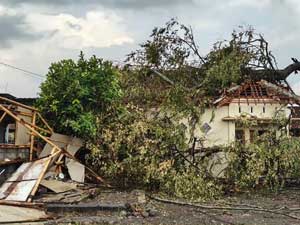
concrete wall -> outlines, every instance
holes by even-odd
[[[272,119],[274,116],[276,111],[282,109],[285,116],[288,117],[290,113],[290,109],[284,105],[280,104],[277,102],[265,100],[264,102],[256,102],[252,101],[246,102],[237,102],[237,100],[228,105],[219,107],[214,109],[207,109],[201,118],[201,122],[197,128],[195,134],[196,138],[202,138],[205,147],[210,147],[218,145],[228,145],[235,141],[235,132],[236,126],[234,121],[223,121],[222,119],[226,117],[236,118],[241,116],[247,114],[261,118],[267,118]],[[211,128],[206,134],[200,129],[206,122]],[[213,121],[211,121],[213,113],[214,115]],[[250,111],[252,107],[252,112]]]
[[[235,133],[235,126],[234,122],[228,122],[222,121],[222,118],[227,117],[230,115],[230,107],[228,106],[224,106],[219,108],[213,109],[207,109],[201,118],[201,123],[198,128],[196,134],[197,138],[201,138],[205,141],[203,142],[205,147],[209,147],[217,145],[225,145],[234,141]],[[206,125],[203,124],[208,124],[211,129],[206,133],[202,131],[204,130],[200,128]]]
[[[229,108],[230,108],[230,112],[229,116],[231,117],[235,117],[240,116],[243,114],[247,114],[261,118],[272,118],[275,114],[276,111],[282,109],[284,110],[286,115],[288,116],[290,112],[290,110],[284,105],[274,102],[270,103],[266,102],[266,103],[261,102],[257,103],[253,102],[254,101],[247,103],[240,103],[233,101],[235,102],[230,103]],[[241,108],[241,112],[239,112],[239,107]],[[251,111],[251,106],[253,111],[252,113]],[[265,111],[262,109],[265,108]]]

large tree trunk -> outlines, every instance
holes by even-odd
[[[254,80],[259,80],[276,81],[281,81],[286,80],[286,79],[290,74],[299,70],[300,70],[300,62],[295,62],[282,69],[278,70],[268,69],[261,69],[257,70],[250,68],[243,68],[242,71],[244,75],[245,73],[245,77]]]

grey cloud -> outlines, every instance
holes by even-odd
[[[26,25],[24,22],[24,16],[18,15],[1,15],[0,18],[0,31],[1,29],[0,36],[0,47],[5,48],[10,47],[13,40],[32,40],[36,39],[40,35],[31,33],[26,29]]]
[[[153,8],[167,7],[171,7],[183,4],[185,5],[194,3],[194,0],[188,0],[184,1],[180,0],[172,0],[174,1],[166,0],[28,0],[24,2],[24,0],[4,0],[0,3],[12,6],[23,4],[45,5],[52,6],[61,6],[63,7],[68,6],[85,5],[83,6],[93,5],[97,5],[111,8],[115,8],[122,9],[120,8],[129,9]]]

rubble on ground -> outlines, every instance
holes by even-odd
[[[104,180],[91,169],[80,162],[75,156],[77,152],[83,145],[83,141],[78,138],[56,133],[53,130],[42,117],[35,108],[28,106],[4,97],[0,97],[0,111],[3,113],[0,117],[0,122],[9,117],[5,124],[7,132],[4,134],[7,136],[10,129],[18,127],[17,137],[12,136],[14,140],[19,139],[30,144],[23,145],[12,143],[2,144],[3,149],[9,152],[12,148],[15,152],[22,151],[21,158],[19,153],[13,154],[8,154],[2,149],[0,163],[0,175],[3,182],[0,188],[0,210],[2,215],[0,223],[15,221],[39,221],[48,218],[43,209],[45,209],[45,204],[74,204],[80,202],[84,199],[92,196],[95,188],[96,187],[86,184],[86,177],[93,177],[93,181],[97,183],[107,185]],[[44,126],[40,128],[35,122],[37,115]],[[39,150],[36,141],[39,138],[39,143],[44,142],[44,147]],[[41,204],[37,210],[36,206],[37,202]],[[7,167],[7,165],[13,165],[13,167]]]

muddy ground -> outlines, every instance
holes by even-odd
[[[120,205],[128,203],[127,206],[134,206],[136,211],[125,210],[103,211],[75,212],[64,212],[62,211],[54,213],[56,219],[45,223],[47,224],[118,224],[122,225],[133,224],[151,224],[155,225],[164,224],[208,225],[215,224],[250,224],[248,225],[261,224],[279,225],[288,224],[300,224],[300,187],[298,188],[289,188],[277,194],[273,193],[242,193],[224,197],[213,202],[201,202],[200,204],[207,206],[228,207],[235,208],[235,210],[221,209],[203,209],[195,207],[164,203],[149,198],[143,199],[143,195],[139,191],[123,192],[115,190],[102,190],[92,198],[84,200],[84,204],[93,204],[97,203],[102,204]],[[249,210],[239,210],[239,208],[246,208],[262,210],[273,210],[269,212]],[[138,203],[145,201],[145,203]]]

